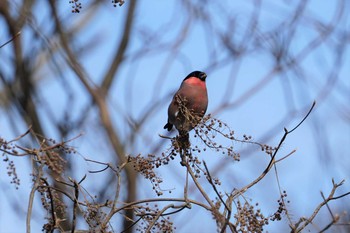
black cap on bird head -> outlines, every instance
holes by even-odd
[[[203,81],[205,81],[206,77],[207,77],[206,73],[199,71],[194,71],[192,72],[186,76],[187,77],[183,80],[185,80],[191,77],[196,77]]]

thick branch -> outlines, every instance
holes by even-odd
[[[131,0],[129,1],[128,1],[130,5],[129,6],[128,12],[126,16],[123,33],[123,37],[122,37],[119,45],[115,54],[115,56],[112,60],[112,63],[109,68],[107,72],[101,85],[101,89],[104,94],[107,95],[109,89],[114,79],[115,74],[117,73],[118,69],[124,58],[124,55],[126,50],[129,43],[132,26],[134,19],[134,14],[136,7],[137,0]]]

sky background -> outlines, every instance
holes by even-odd
[[[109,104],[116,128],[121,131],[125,142],[131,129],[125,124],[141,119],[154,102],[162,103],[155,110],[128,151],[132,155],[152,153],[154,146],[161,143],[164,150],[169,147],[158,135],[166,133],[163,127],[167,119],[167,108],[172,96],[185,76],[194,70],[204,71],[208,74],[207,85],[209,96],[208,112],[228,124],[238,138],[250,134],[255,141],[276,146],[283,135],[283,128],[292,129],[305,116],[315,99],[317,104],[312,113],[301,126],[287,137],[278,155],[278,159],[296,149],[296,153],[277,165],[281,187],[288,193],[290,211],[297,221],[299,216],[309,216],[322,200],[320,190],[327,195],[332,187],[332,177],[337,183],[345,178],[346,182],[336,193],[341,194],[350,191],[348,168],[350,164],[348,146],[350,142],[350,83],[349,48],[340,46],[339,34],[346,33],[349,39],[349,5],[346,1],[344,8],[339,10],[339,1],[309,1],[296,28],[288,49],[290,57],[298,58],[299,66],[280,75],[268,75],[277,60],[269,52],[270,39],[265,37],[269,31],[277,31],[275,38],[288,41],[290,34],[283,22],[292,17],[300,1],[262,1],[259,15],[256,38],[244,38],[256,1],[222,1],[216,4],[211,1],[150,1],[140,0],[136,10],[135,23],[124,62],[114,82],[109,98]],[[113,156],[96,121],[97,115],[95,111],[84,112],[90,100],[74,74],[64,63],[64,55],[58,53],[56,59],[64,69],[64,79],[75,93],[73,99],[65,93],[64,86],[50,64],[45,62],[45,52],[34,61],[40,68],[36,74],[38,85],[38,101],[50,108],[55,119],[62,119],[68,110],[76,118],[86,114],[86,124],[71,135],[73,137],[83,131],[84,135],[71,143],[82,156],[106,162]],[[123,30],[122,26],[128,6],[128,1],[121,7],[114,8],[108,0],[92,12],[88,7],[91,1],[82,1],[83,7],[80,14],[72,14],[67,0],[59,4],[60,17],[66,28],[71,29],[83,25],[73,43],[83,54],[80,60],[91,80],[98,84],[111,61]],[[212,175],[222,180],[221,190],[228,192],[249,183],[263,171],[269,162],[268,157],[255,146],[234,142],[234,146],[241,155],[241,162],[235,162],[209,150],[198,156],[207,162]],[[11,211],[0,211],[0,232],[25,232],[25,220],[15,213],[26,213],[28,197],[22,194],[31,188],[30,163],[22,158],[14,158],[21,182],[20,191],[15,190],[6,174],[5,163],[1,165],[1,209]],[[35,40],[32,31],[36,26],[43,37],[51,34],[53,26],[47,4],[39,0],[32,11],[33,25],[23,29],[20,39],[24,42],[24,54],[30,54],[33,48],[42,46],[42,39]],[[266,216],[277,210],[278,186],[272,170],[268,176],[246,193],[246,197],[259,204]],[[213,232],[217,228],[209,213],[194,207],[172,218],[180,232],[188,232],[194,227],[199,232]],[[164,181],[164,189],[173,191],[168,197],[182,197],[185,171],[175,159],[169,166],[162,167],[157,171]],[[302,52],[310,41],[318,39],[320,30],[341,15],[341,19],[336,22],[334,34],[304,56]],[[247,46],[248,53],[241,57],[232,55],[222,44],[222,35],[230,35],[230,39]],[[10,124],[8,110],[3,107],[0,114],[0,136],[9,140],[17,135]],[[74,173],[68,175],[78,180],[85,175],[92,165],[85,162],[79,155],[69,160],[74,166]],[[8,44],[0,50],[1,72],[12,73],[11,61],[8,57],[12,50]],[[47,111],[42,107],[42,117],[47,135],[60,140]],[[156,197],[149,182],[140,177],[140,199]],[[98,189],[105,176],[89,174],[87,188]],[[271,232],[289,229],[286,220],[277,223],[273,222],[265,228]],[[337,202],[331,203],[334,213],[342,213],[347,206],[341,203],[350,201],[348,196]],[[326,210],[315,223],[324,226],[332,219]],[[8,40],[7,30],[0,26],[0,44]],[[32,225],[33,232],[40,232],[42,222],[33,220]],[[258,51],[254,46],[260,34],[262,43]],[[15,1],[11,4],[14,12],[21,1]],[[26,126],[19,121],[18,128],[23,132]],[[200,141],[193,139],[192,144],[203,146]],[[57,38],[52,37],[47,43],[57,43]],[[218,139],[220,143],[231,145],[229,141]],[[199,198],[199,193],[191,193],[194,199]],[[45,213],[39,212],[32,217],[41,216]],[[262,87],[254,90],[260,82]],[[5,23],[0,17],[0,25]],[[341,60],[336,58],[341,53]]]

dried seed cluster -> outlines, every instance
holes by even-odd
[[[246,201],[242,204],[240,200],[239,199],[236,203],[237,208],[237,212],[234,216],[234,217],[236,221],[235,225],[238,232],[247,233],[258,233],[263,232],[263,226],[268,224],[268,218],[264,217],[260,209],[255,209],[255,206],[258,206],[258,204],[253,205]]]
[[[198,152],[206,151],[206,148],[210,148],[217,152],[230,157],[234,159],[234,161],[240,161],[240,154],[234,151],[233,142],[235,139],[234,135],[234,131],[229,128],[227,124],[218,119],[214,118],[210,114],[208,115],[204,116],[202,120],[195,129],[195,137],[199,137],[204,144],[204,146],[202,149],[196,146],[192,149]],[[228,140],[231,145],[221,145],[216,142],[218,136]]]
[[[215,206],[215,209],[212,211],[211,212],[213,219],[216,221],[217,225],[217,231],[220,232],[223,226],[223,223],[226,221],[224,215],[219,212],[221,211],[219,211],[222,205],[222,204],[221,200],[217,197],[216,196],[215,200],[216,201],[212,200]]]
[[[136,230],[139,232],[146,232],[150,225],[150,224],[154,224],[150,232],[175,232],[176,228],[168,215],[167,217],[162,216],[157,219],[156,219],[158,215],[161,210],[159,208],[157,204],[156,204],[152,207],[151,208],[147,202],[145,205],[136,206],[135,211],[136,215],[141,217],[143,221],[140,224]]]
[[[20,180],[17,174],[15,165],[13,161],[14,160],[9,159],[8,155],[17,155],[18,153],[17,149],[16,151],[16,146],[12,143],[6,141],[5,139],[1,138],[0,139],[0,150],[5,153],[2,154],[3,160],[3,162],[7,163],[6,169],[7,171],[7,175],[11,178],[11,182],[10,183],[15,185],[15,188],[18,189],[20,185]]]
[[[40,179],[38,181],[39,184],[37,190],[39,193],[41,197],[41,203],[43,207],[47,212],[47,218],[46,216],[47,223],[43,225],[42,231],[45,232],[51,232],[55,229],[56,225],[55,224],[56,220],[55,219],[57,215],[64,215],[66,212],[67,207],[64,203],[60,197],[60,195],[56,190],[51,188],[47,179],[42,177],[37,177],[33,175],[33,182],[36,182],[36,179]]]
[[[163,181],[160,177],[157,176],[154,170],[155,168],[160,166],[159,163],[159,159],[154,160],[155,156],[150,154],[149,154],[147,158],[142,157],[140,154],[135,157],[130,157],[129,156],[128,161],[132,163],[135,170],[145,177],[147,179],[151,181],[154,190],[158,196],[163,195],[163,191],[161,190],[160,185]]]
[[[267,154],[271,156],[272,156],[274,152],[275,152],[277,148],[276,147],[272,147],[268,145],[264,144],[261,145],[261,150],[265,152]]]
[[[82,5],[79,1],[81,0],[70,0],[69,3],[70,5],[71,3],[72,13],[80,13],[81,8],[82,10]],[[117,5],[122,6],[125,2],[125,0],[112,0],[111,2],[114,7],[117,7]]]
[[[80,2],[78,1],[80,0],[72,0],[68,2],[70,3],[68,4],[71,4],[72,9],[72,13],[80,13],[80,11],[82,8],[82,6]]]
[[[285,201],[285,199],[287,196],[287,195],[286,191],[283,191],[280,198],[277,202],[278,202],[278,208],[276,212],[270,217],[270,220],[274,221],[278,221],[282,220],[282,217],[283,213],[287,213],[287,209],[286,204],[285,202],[289,203],[289,200]]]
[[[18,177],[16,170],[15,164],[14,164],[13,160],[10,160],[6,154],[3,154],[3,161],[7,163],[6,170],[7,168],[7,173],[8,175],[11,179],[10,183],[15,185],[15,188],[18,189],[20,185],[20,179]]]
[[[102,208],[99,208],[102,206],[91,204],[92,203],[87,203],[87,208],[84,212],[83,215],[90,229],[94,229],[99,228],[100,225],[103,220],[106,216],[106,213],[102,211]],[[105,232],[104,230],[103,232]]]
[[[63,156],[69,154],[75,154],[76,150],[72,147],[69,146],[63,142],[57,142],[53,139],[47,138],[49,139],[43,138],[41,139],[40,148],[38,149],[34,149],[30,150],[31,154],[35,155],[38,161],[46,165],[51,171],[56,173],[58,174],[62,174],[67,163]]]
[[[65,167],[66,162],[57,151],[53,150],[46,152],[38,153],[38,157],[40,161],[44,163],[50,170],[57,173],[57,174],[61,174],[64,170],[64,165]]]
[[[112,0],[112,3],[114,7],[117,7],[117,3],[120,7],[121,6],[126,2],[123,0]]]

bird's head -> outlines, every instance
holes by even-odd
[[[199,71],[194,71],[190,73],[184,80],[188,79],[192,77],[195,77],[203,81],[205,81],[207,76],[206,73]]]

